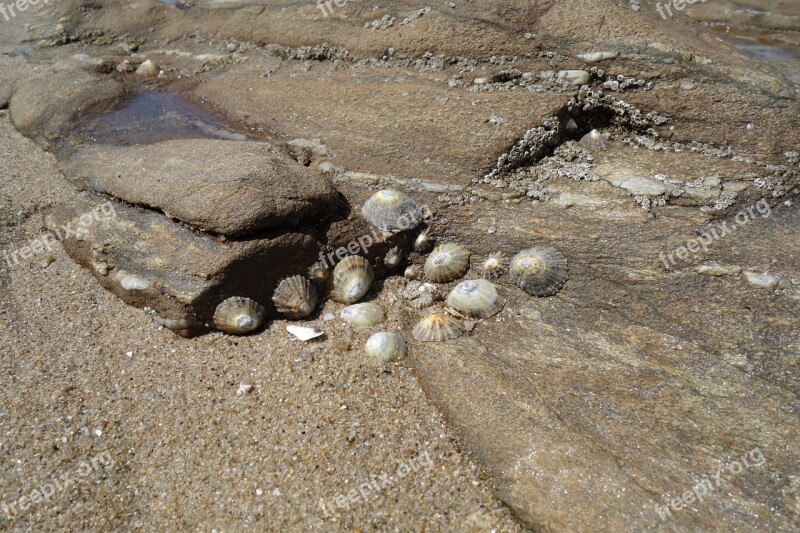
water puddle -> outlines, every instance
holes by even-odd
[[[71,141],[79,143],[91,143],[127,146],[142,144],[150,144],[175,139],[201,138],[240,141],[253,140],[251,136],[235,130],[209,111],[198,106],[176,94],[165,92],[150,92],[136,95],[122,107],[110,113],[87,118],[72,132]]]
[[[715,26],[711,28],[719,38],[731,44],[743,55],[752,59],[765,62],[771,65],[782,73],[795,83],[800,85],[800,42],[784,34],[765,31],[731,28],[723,26]]]

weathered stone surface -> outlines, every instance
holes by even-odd
[[[172,217],[206,231],[229,236],[249,235],[271,228],[297,225],[303,218],[320,216],[340,208],[342,201],[339,194],[325,177],[302,166],[267,143],[198,139],[186,139],[129,147],[99,145],[82,148],[63,162],[64,172],[73,183],[88,190],[113,196],[130,203],[160,210]]]
[[[263,232],[258,238],[240,241],[213,238],[172,222],[159,213],[114,202],[85,192],[73,205],[59,206],[47,215],[47,226],[59,239],[70,256],[93,274],[104,287],[130,305],[152,308],[161,319],[176,320],[195,318],[206,324],[211,323],[216,306],[229,296],[245,296],[260,302],[272,318],[280,317],[271,300],[274,289],[283,278],[292,275],[305,275],[311,265],[325,257],[330,268],[342,258],[327,255],[349,245],[351,249],[341,251],[342,257],[351,253],[368,256],[380,274],[387,274],[381,259],[394,245],[408,251],[414,236],[408,232],[385,238],[358,215],[334,218],[334,213],[313,225]],[[99,212],[105,216],[85,217]],[[87,222],[82,225],[82,214]],[[362,239],[366,235],[373,240]]]
[[[22,133],[31,138],[44,142],[52,140],[64,133],[77,115],[98,103],[121,97],[125,93],[122,84],[107,76],[102,76],[80,68],[66,68],[61,70],[53,70],[39,76],[23,80],[18,84],[10,102],[10,116],[15,127]]]
[[[530,299],[504,276],[499,280],[509,301],[501,314],[478,325],[468,336],[446,344],[415,344],[409,352],[421,383],[497,480],[500,495],[524,521],[538,531],[697,531],[751,530],[792,531],[800,524],[795,477],[799,467],[800,347],[796,319],[800,314],[800,287],[778,292],[752,287],[736,268],[728,268],[717,277],[691,273],[695,265],[719,263],[747,267],[770,260],[771,272],[797,280],[800,276],[795,257],[800,243],[793,229],[800,221],[797,209],[780,204],[767,218],[761,216],[677,266],[681,273],[666,275],[659,256],[695,236],[694,230],[710,219],[678,213],[651,219],[638,210],[573,207],[565,218],[563,209],[550,204],[515,204],[488,209],[452,208],[442,241],[460,241],[481,254],[501,250],[508,258],[519,249],[543,242],[559,247],[570,261],[570,280],[556,298]],[[662,519],[657,511],[722,469],[722,481],[703,502],[696,501]],[[764,460],[738,471],[744,455],[758,447]]]

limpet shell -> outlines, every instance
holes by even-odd
[[[219,304],[214,315],[214,324],[219,330],[232,335],[245,335],[253,332],[257,330],[263,325],[266,313],[263,307],[253,300],[243,297],[231,297]]]
[[[160,69],[153,61],[148,59],[139,65],[135,72],[138,75],[150,77],[158,76]]]
[[[420,310],[425,309],[434,305],[436,299],[434,294],[430,292],[424,291],[420,291],[419,296],[418,296],[410,301],[410,304],[413,309]]]
[[[365,346],[365,352],[368,356],[377,360],[383,363],[397,362],[404,358],[407,353],[407,344],[402,334],[394,332],[378,332],[371,336],[368,340]]]
[[[369,302],[349,306],[342,310],[341,314],[341,318],[345,321],[356,326],[369,327],[375,326],[386,321],[386,315],[383,309],[380,305]]]
[[[505,300],[500,297],[495,286],[489,281],[482,279],[462,281],[449,294],[446,301],[448,306],[467,318],[480,319],[485,319],[495,315],[500,312],[505,304]]]
[[[147,290],[150,286],[150,282],[147,280],[138,276],[131,274],[126,274],[119,278],[120,285],[127,291],[136,290]]]
[[[416,252],[423,253],[427,253],[433,248],[434,240],[430,234],[430,228],[427,228],[419,234],[415,240],[414,244],[414,248]]]
[[[157,315],[155,317],[156,323],[170,330],[177,335],[188,338],[193,337],[207,330],[205,324],[194,318],[189,317],[178,319],[173,319],[163,318]]]
[[[580,145],[592,151],[603,151],[608,150],[609,146],[608,139],[599,130],[593,129],[581,138],[579,142]]]
[[[372,267],[368,261],[362,257],[358,256],[350,256],[337,264],[333,271],[333,275],[330,281],[329,295],[332,300],[339,303],[348,304],[355,303],[367,294],[374,279],[374,272]]]
[[[462,323],[454,317],[444,313],[436,312],[424,318],[413,328],[412,333],[415,339],[424,342],[442,342],[455,339],[459,337],[465,333],[465,329]]]
[[[504,255],[498,252],[489,255],[485,261],[481,264],[481,273],[484,278],[489,279],[495,279],[501,276],[505,272],[507,265]]]
[[[403,260],[403,256],[400,248],[395,246],[390,250],[387,253],[383,261],[385,266],[388,268],[393,269],[399,266]]]
[[[287,325],[286,330],[296,338],[300,340],[305,342],[325,335],[323,331],[313,328],[291,325]]]
[[[436,283],[446,283],[463,277],[469,271],[471,253],[464,247],[458,244],[442,244],[434,249],[427,259],[424,266],[424,270],[426,278]]]
[[[422,219],[419,204],[404,193],[389,188],[376,193],[364,204],[362,211],[365,218],[374,226],[386,231],[395,232],[413,229],[418,226]]]
[[[568,264],[566,258],[555,248],[548,246],[537,246],[520,252],[511,260],[510,273],[511,278],[517,286],[532,296],[543,297],[555,295],[561,289],[569,277]]]
[[[283,279],[279,284],[274,293],[272,299],[278,311],[290,319],[301,319],[310,315],[316,307],[318,302],[318,295],[316,289],[309,280],[302,276],[297,275]]]

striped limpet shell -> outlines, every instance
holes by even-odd
[[[424,270],[426,278],[431,281],[437,283],[447,283],[463,277],[469,271],[471,253],[465,247],[458,244],[442,244],[434,249],[427,259],[424,266]]]
[[[520,288],[532,296],[542,297],[551,296],[559,292],[568,279],[569,275],[567,260],[558,250],[550,246],[538,246],[521,251],[512,259],[510,267],[510,276],[514,283]]]

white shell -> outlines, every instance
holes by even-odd
[[[313,328],[290,325],[286,326],[287,331],[298,339],[305,342],[306,341],[323,336],[324,332],[320,330]]]
[[[365,203],[362,210],[364,217],[374,226],[386,231],[393,232],[409,230],[417,227],[422,220],[422,216],[419,205],[412,198],[401,192],[389,188],[378,192]]]
[[[375,326],[386,321],[386,316],[383,309],[380,305],[369,302],[349,306],[342,310],[341,315],[342,319],[349,323],[357,326],[368,327]]]
[[[399,247],[394,247],[388,251],[384,259],[384,265],[388,268],[392,269],[398,267],[401,263],[403,258],[402,253]]]
[[[405,339],[401,334],[393,332],[378,332],[371,336],[367,342],[365,348],[365,353],[369,356],[383,363],[397,362],[405,357],[407,353],[407,345]]]
[[[448,306],[467,318],[484,319],[495,315],[501,311],[506,301],[500,297],[494,285],[489,281],[482,279],[468,280],[460,283],[452,290],[447,299]]]
[[[145,279],[131,274],[127,274],[120,277],[119,281],[122,288],[128,291],[135,290],[147,290],[150,286],[150,282]]]

